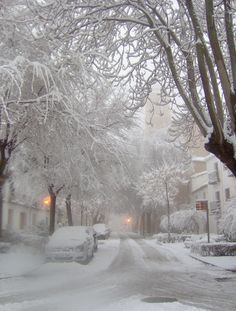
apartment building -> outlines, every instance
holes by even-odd
[[[207,200],[208,202],[209,213],[210,227],[210,231],[214,233],[218,233],[220,228],[220,219],[224,216],[226,209],[226,204],[232,197],[236,196],[236,179],[228,169],[212,154],[208,154],[207,156],[201,158],[197,157],[193,158],[193,163],[196,165],[200,163],[206,168],[200,172],[196,172],[192,175],[191,180],[192,205],[199,200]]]

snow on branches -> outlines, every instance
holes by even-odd
[[[206,217],[205,213],[200,212],[195,210],[196,209],[190,209],[188,210],[182,210],[175,212],[170,215],[170,228],[171,232],[176,233],[199,233],[199,231],[202,226],[202,225],[206,226]],[[160,227],[163,233],[164,232],[168,232],[168,220],[167,216],[162,216]]]
[[[182,173],[179,167],[177,167],[174,165],[163,163],[160,167],[151,169],[151,170],[142,174],[136,187],[138,191],[138,195],[139,195],[143,198],[143,202],[144,206],[149,205],[156,207],[159,205],[166,205],[168,199],[171,204],[175,197],[178,192],[178,186],[177,188],[178,182],[182,181]]]
[[[205,145],[206,149],[215,155],[236,175],[235,144],[236,122],[235,103],[236,73],[235,22],[235,1],[206,1],[200,0],[176,1],[174,6],[172,0],[144,1],[113,0],[108,2],[103,0],[63,1],[51,1],[46,5],[40,5],[37,0],[30,2],[31,9],[36,15],[35,23],[43,22],[40,27],[42,34],[50,39],[55,38],[59,41],[63,39],[63,44],[58,45],[62,48],[68,47],[76,49],[86,55],[86,63],[97,70],[115,83],[129,89],[129,110],[134,111],[145,104],[151,91],[157,83],[160,87],[161,104],[172,104],[176,113],[174,122],[177,130],[180,126],[181,130],[171,131],[175,138],[187,136],[183,141],[193,140],[195,136],[193,122],[195,122],[202,135],[209,138]]]
[[[236,241],[236,197],[234,197],[228,202],[226,206],[226,210],[225,214],[222,219],[220,223],[220,227],[222,232],[225,236],[227,240],[232,241]]]

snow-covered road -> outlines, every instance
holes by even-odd
[[[20,277],[0,280],[0,311],[42,311],[56,310],[61,311],[76,311],[109,310],[113,311],[128,310],[136,311],[141,310],[159,310],[181,311],[186,310],[192,311],[202,309],[206,310],[233,311],[236,305],[236,277],[234,273],[226,272],[220,269],[209,266],[181,254],[174,253],[164,247],[152,242],[137,238],[131,238],[124,234],[118,238],[100,242],[98,251],[92,261],[87,265],[82,265],[75,263],[51,263],[45,264]],[[143,302],[142,298],[151,297],[167,297],[176,298],[178,302],[166,303],[151,303]]]

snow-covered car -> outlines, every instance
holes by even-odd
[[[102,223],[97,223],[99,224],[94,224],[93,227],[96,233],[98,239],[108,239],[110,235],[111,230],[108,228],[106,224]]]
[[[82,226],[65,226],[67,227],[62,227],[56,230],[50,238],[45,250],[46,252],[46,261],[73,261],[86,263],[92,258],[97,246],[96,245],[96,239],[94,235],[95,233],[92,227]]]

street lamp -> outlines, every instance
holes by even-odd
[[[51,200],[50,196],[48,196],[44,198],[43,201],[43,205],[46,207],[50,207]]]
[[[130,224],[132,220],[130,216],[128,219],[127,217],[127,223]]]

